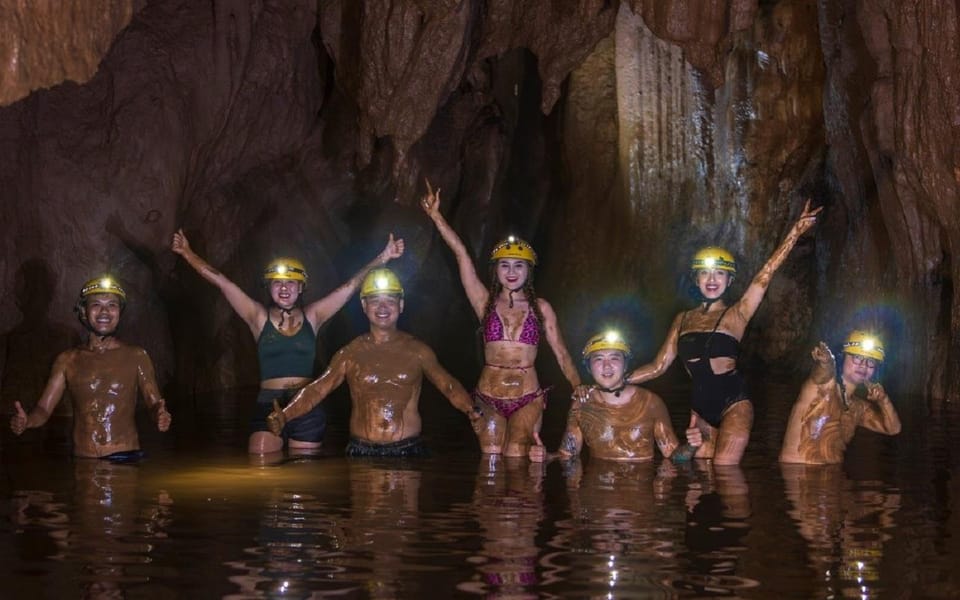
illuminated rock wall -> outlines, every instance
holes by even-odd
[[[530,238],[542,252],[537,290],[554,302],[573,351],[603,319],[625,313],[642,359],[655,352],[673,314],[684,305],[682,276],[691,252],[702,243],[727,244],[740,260],[743,286],[785,234],[808,196],[827,207],[820,225],[799,244],[776,278],[744,344],[749,357],[802,367],[811,342],[867,320],[884,326],[891,338],[891,366],[906,389],[947,397],[949,375],[960,371],[960,291],[954,290],[960,234],[956,203],[958,179],[957,16],[953,4],[798,0],[693,3],[685,0],[467,1],[440,0],[112,3],[95,24],[76,16],[77,29],[95,32],[77,68],[63,68],[65,43],[49,44],[40,4],[0,3],[18,16],[18,38],[7,43],[0,126],[0,222],[5,229],[0,270],[0,366],[4,407],[15,399],[33,403],[53,355],[80,334],[69,310],[81,281],[104,268],[117,272],[132,291],[123,336],[150,349],[164,380],[180,395],[256,383],[253,339],[222,299],[167,250],[171,233],[182,225],[197,250],[254,296],[261,266],[277,253],[300,255],[312,272],[308,300],[332,288],[377,252],[391,231],[408,239],[408,255],[396,265],[410,289],[404,325],[437,346],[471,378],[475,326],[449,255],[416,207],[425,176],[443,189],[444,208],[485,271],[484,255],[496,238],[511,231]],[[354,335],[364,324],[353,306],[321,334],[325,352]]]

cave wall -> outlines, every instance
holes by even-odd
[[[580,0],[568,3],[464,0],[189,2],[162,0],[139,5],[87,83],[65,82],[0,107],[0,220],[4,225],[0,320],[3,405],[35,399],[54,353],[79,336],[70,308],[82,280],[103,269],[115,270],[131,290],[123,335],[149,349],[165,382],[181,395],[253,384],[257,380],[253,341],[222,299],[167,250],[171,233],[183,226],[196,249],[253,295],[259,293],[259,267],[277,253],[301,255],[312,273],[308,299],[329,290],[377,252],[390,231],[408,239],[408,255],[396,265],[409,287],[405,326],[442,349],[473,346],[473,323],[449,254],[415,205],[426,177],[442,188],[445,210],[482,266],[492,241],[511,231],[533,240],[544,258],[537,288],[557,306],[571,350],[607,315],[624,315],[646,357],[655,350],[673,312],[683,306],[683,274],[690,251],[705,242],[727,244],[739,255],[744,273],[752,275],[787,230],[808,196],[828,207],[818,228],[790,255],[747,337],[752,353],[769,362],[797,363],[811,341],[863,319],[877,321],[898,335],[892,359],[906,389],[951,397],[959,360],[960,302],[952,285],[957,262],[957,101],[952,68],[956,58],[956,7],[803,0],[713,2]],[[364,325],[352,306],[320,336],[329,351]],[[22,90],[82,77],[38,68]]]

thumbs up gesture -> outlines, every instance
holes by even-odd
[[[14,405],[16,411],[11,418],[10,423],[10,427],[14,434],[20,436],[27,427],[27,415],[19,401],[16,401]]]

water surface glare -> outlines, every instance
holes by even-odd
[[[835,467],[783,467],[776,460],[788,408],[758,406],[754,435],[742,466],[721,468],[706,464],[632,464],[585,460],[567,464],[532,465],[527,461],[485,457],[463,442],[472,435],[457,414],[425,419],[424,430],[434,456],[423,460],[347,460],[342,457],[343,432],[333,428],[324,455],[256,461],[245,456],[242,431],[224,444],[148,433],[141,438],[149,458],[136,465],[70,459],[67,446],[50,442],[53,432],[18,440],[7,432],[2,436],[3,482],[0,486],[0,571],[4,597],[255,598],[658,598],[693,597],[797,598],[960,597],[959,485],[952,476],[959,460],[958,414],[929,416],[921,398],[897,402],[905,427],[900,437],[888,438],[860,431],[843,465]],[[683,398],[671,400],[676,427],[685,419]],[[547,444],[554,447],[560,431],[547,431]]]

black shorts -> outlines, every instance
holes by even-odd
[[[367,457],[426,457],[430,454],[419,435],[396,442],[384,444],[371,443],[351,437],[345,451],[345,455],[352,458]]]
[[[322,404],[318,404],[306,414],[287,423],[282,432],[282,438],[291,440],[320,443],[323,439],[326,427],[326,413]],[[272,412],[274,399],[278,402],[281,408],[285,407],[300,390],[296,389],[261,389],[258,394],[254,411],[251,420],[251,432],[270,431],[267,422],[267,416]]]

